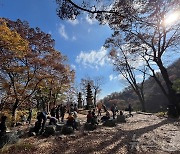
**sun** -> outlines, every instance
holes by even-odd
[[[180,20],[180,11],[175,11],[177,12],[174,12],[166,16],[164,21],[164,25],[167,25],[165,26],[172,24],[176,21]]]

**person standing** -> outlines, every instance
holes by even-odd
[[[64,122],[64,117],[66,110],[66,109],[65,105],[62,105],[61,103],[60,109],[61,121],[62,122]]]
[[[132,111],[132,107],[130,103],[128,107],[129,115],[133,117],[133,114],[131,113]]]
[[[32,109],[30,107],[29,110],[27,120],[26,122],[29,124],[31,124],[32,114]]]
[[[56,118],[58,121],[59,122],[60,122],[60,118],[59,120],[60,116],[60,105],[58,105],[55,112],[56,112]]]
[[[51,117],[55,117],[56,113],[56,109],[55,106],[51,109],[50,113]]]
[[[116,115],[117,109],[117,107],[114,103],[111,108],[112,114],[113,114],[113,118],[114,120]]]
[[[104,110],[104,112],[107,112],[107,108],[105,104],[103,102],[102,106]]]
[[[98,114],[98,116],[101,116],[102,104],[101,102],[97,104]]]

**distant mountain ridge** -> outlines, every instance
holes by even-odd
[[[149,77],[145,82],[144,84],[144,88],[145,100],[146,101],[145,106],[147,111],[150,112],[155,112],[162,111],[166,110],[168,104],[168,100],[167,99],[164,95],[159,87],[153,77]],[[140,104],[138,99],[136,95],[130,86],[126,88],[125,88],[123,92],[115,92],[109,95],[103,99],[104,102],[107,107],[110,107],[112,103],[118,104],[117,105],[120,110],[121,109],[125,109],[128,105],[130,102],[135,110],[140,110]],[[180,59],[174,62],[174,63],[167,67],[167,70],[170,77],[171,81],[175,81],[176,79],[180,79]],[[160,79],[161,81],[163,80],[161,79]]]

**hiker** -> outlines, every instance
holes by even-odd
[[[117,107],[114,103],[111,108],[112,114],[113,114],[113,118],[114,120],[116,115],[117,109]]]
[[[70,114],[68,115],[66,125],[72,127],[74,131],[74,129],[77,129],[75,122],[75,120],[73,116],[72,117],[72,113],[68,113]]]
[[[101,115],[102,103],[101,102],[97,104],[98,114],[98,116],[102,116]]]
[[[91,123],[92,119],[92,113],[89,109],[87,116],[87,123]]]
[[[64,122],[64,117],[66,110],[66,106],[61,104],[60,109],[61,122]]]
[[[106,115],[101,118],[101,121],[104,122],[110,119],[110,114],[107,110],[106,112]]]
[[[58,121],[59,122],[60,121],[59,117],[60,119],[60,105],[58,105],[55,112],[56,114],[56,118]]]
[[[74,111],[78,112],[78,108],[76,102],[74,105]]]
[[[54,107],[53,107],[50,112],[51,117],[55,117],[56,112],[56,108]]]
[[[32,109],[30,107],[29,110],[28,115],[26,123],[31,124],[32,114]]]
[[[104,110],[105,113],[107,110],[107,108],[105,104],[103,102],[102,106]]]
[[[69,113],[75,112],[74,111],[74,107],[73,103],[70,104]]]
[[[46,114],[45,112],[39,112],[37,116],[37,121],[35,123],[34,131],[36,134],[37,135],[42,134],[44,132],[45,124],[47,119]]]
[[[4,134],[6,133],[7,128],[6,124],[7,116],[3,116],[1,117],[0,130],[0,137]]]
[[[91,116],[96,116],[95,109],[93,109],[91,113],[93,115]]]
[[[132,110],[131,104],[129,104],[128,109],[130,117],[132,116],[133,118],[133,114],[132,113],[131,114]]]

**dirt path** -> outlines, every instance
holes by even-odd
[[[180,153],[180,121],[165,118],[161,118],[154,115],[148,115],[138,114],[134,113],[134,116],[130,118],[127,118],[127,123],[119,124],[115,127],[111,128],[100,125],[96,130],[90,132],[76,131],[75,134],[68,136],[61,135],[53,136],[47,138],[33,137],[23,139],[19,142],[27,145],[20,150],[17,150],[13,152],[15,154],[16,152],[20,154],[24,153],[41,154],[103,154],[115,154],[138,153],[142,154],[146,153],[153,154]],[[79,117],[83,122],[86,116],[80,113]],[[12,153],[12,150],[8,151]],[[30,147],[27,146],[29,143]]]

